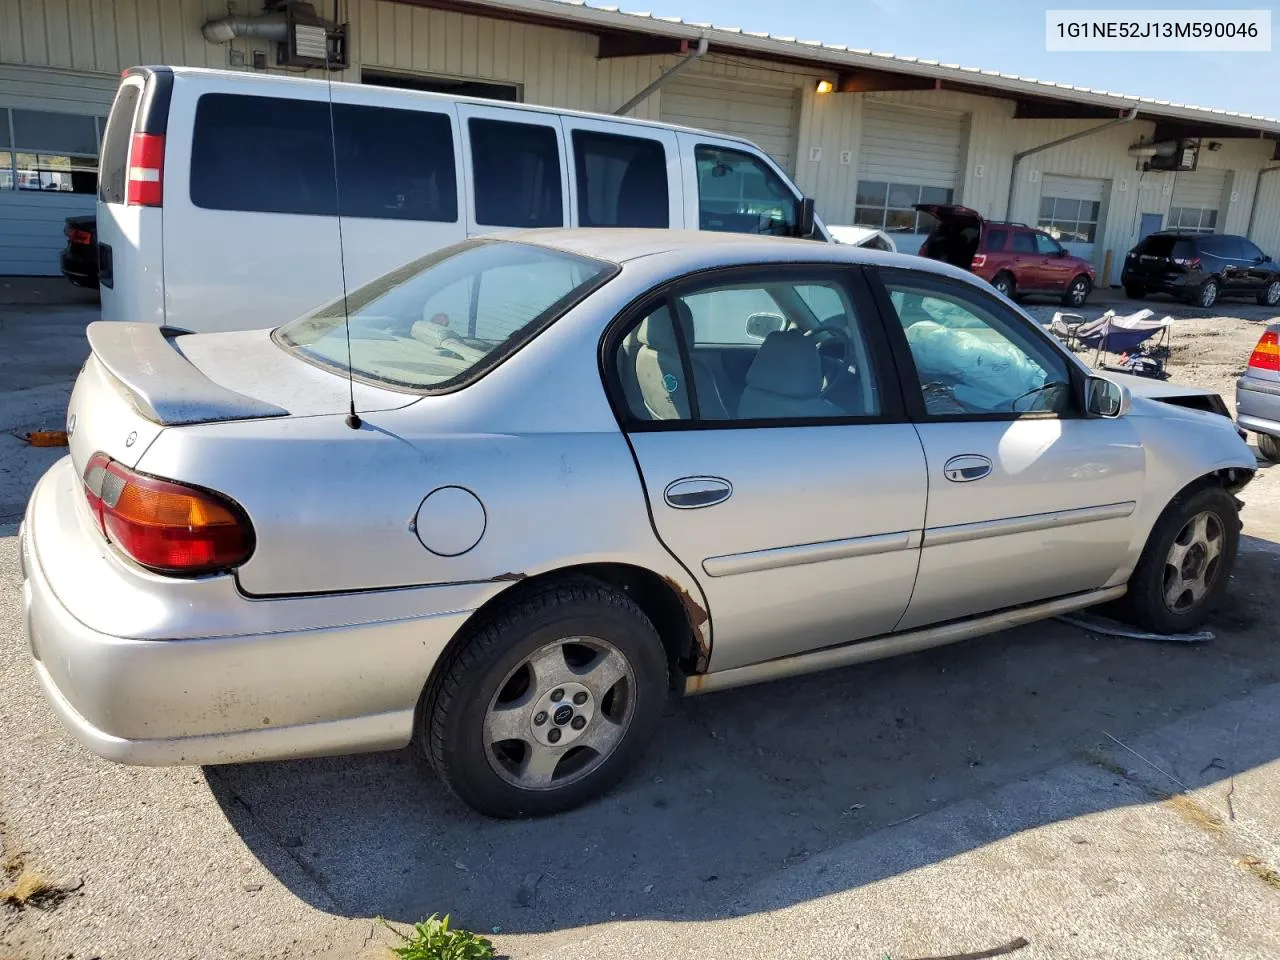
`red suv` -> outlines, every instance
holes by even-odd
[[[915,209],[932,215],[938,223],[919,250],[919,255],[949,263],[971,271],[986,280],[1001,293],[1011,298],[1023,294],[1048,294],[1060,297],[1065,305],[1078,307],[1085,303],[1095,283],[1095,272],[1091,263],[1070,253],[1048,234],[1023,224],[985,220],[971,208],[947,204],[916,204]]]

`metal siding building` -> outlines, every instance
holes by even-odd
[[[897,230],[901,249],[913,252],[927,223],[909,213],[909,202],[949,199],[989,216],[1042,224],[1097,265],[1101,282],[1114,281],[1125,253],[1150,226],[1176,222],[1249,235],[1270,254],[1280,254],[1280,173],[1258,175],[1272,165],[1280,123],[1112,95],[985,72],[545,0],[340,0],[341,20],[350,24],[349,66],[333,78],[360,83],[365,70],[403,78],[461,79],[508,85],[517,100],[609,114],[681,60],[681,51],[702,35],[709,51],[635,107],[631,115],[707,127],[750,137],[791,172],[828,223],[867,222]],[[271,42],[241,38],[224,45],[206,42],[200,26],[227,13],[226,0],[0,0],[0,273],[56,273],[63,217],[94,209],[84,170],[94,157],[80,148],[90,128],[98,133],[121,69],[142,62],[247,69],[256,50],[275,63]],[[1136,141],[1158,139],[1172,130],[1195,132],[1221,149],[1201,149],[1196,173],[1145,172],[1127,149]],[[1096,126],[1133,105],[1138,119],[1024,158],[1013,173],[1014,154]],[[317,0],[318,11],[333,17],[334,0]],[[240,13],[256,13],[260,3],[248,0]],[[818,93],[823,79],[837,91]]]

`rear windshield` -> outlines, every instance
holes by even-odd
[[[302,358],[345,374],[348,369],[348,312],[351,374],[356,378],[379,385],[431,392],[450,389],[474,380],[502,359],[516,351],[586,295],[618,272],[614,264],[522,243],[472,239],[416,260],[348,294],[346,311],[341,299],[275,330],[276,341]]]
[[[1191,257],[1193,253],[1193,246],[1190,240],[1167,235],[1150,235],[1139,244],[1137,251],[1140,255],[1147,255],[1159,257]]]

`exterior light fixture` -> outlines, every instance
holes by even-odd
[[[832,81],[825,79],[817,81],[816,92],[821,95],[830,94],[834,89],[834,85]]]

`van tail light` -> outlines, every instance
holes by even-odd
[[[980,268],[985,266],[986,262],[986,258],[985,254],[976,254],[972,257],[971,266],[975,268]]]
[[[1280,372],[1280,336],[1275,332],[1268,331],[1263,334],[1249,360],[1248,367],[1276,372]]]
[[[141,133],[133,135],[130,153],[126,200],[127,205],[162,207],[165,140],[164,135]]]
[[[86,499],[101,533],[135,562],[156,572],[195,575],[227,569],[247,560],[254,548],[253,528],[239,506],[219,494],[135,472],[99,452],[86,465],[83,480]]]

